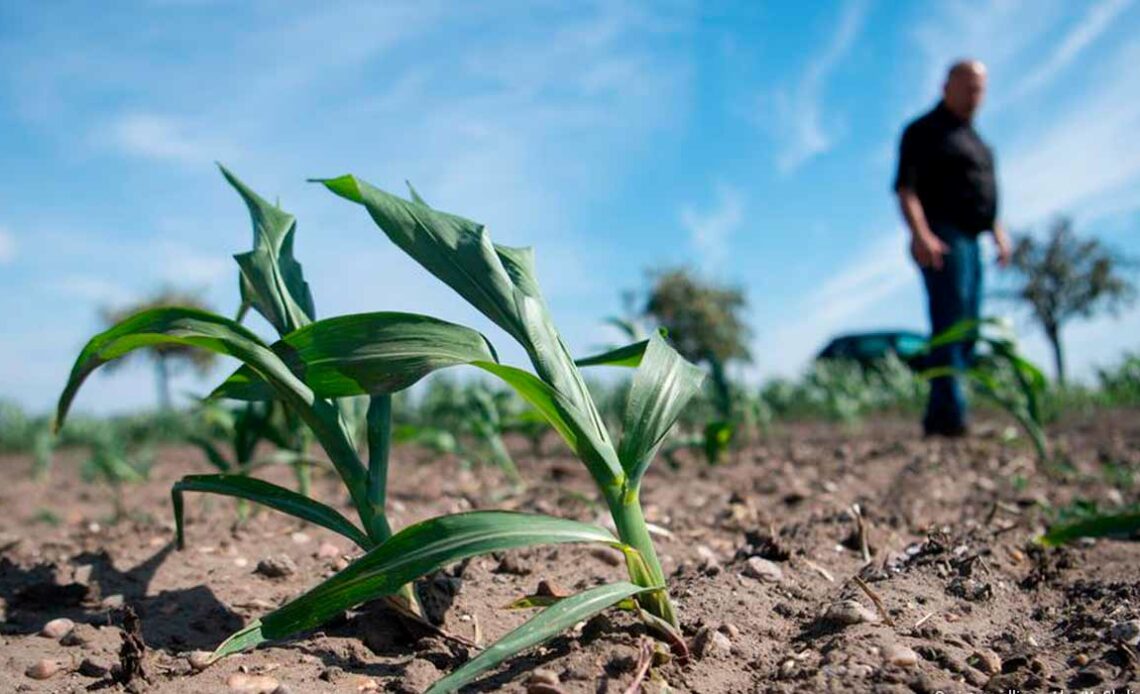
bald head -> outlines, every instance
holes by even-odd
[[[943,101],[947,108],[964,120],[971,120],[981,104],[986,91],[986,67],[978,60],[959,60],[950,67],[943,90]]]

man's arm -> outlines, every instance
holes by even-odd
[[[999,220],[995,220],[993,227],[993,233],[998,255],[998,262],[1001,267],[1007,267],[1011,261],[1012,249],[1010,240],[1003,223]]]
[[[948,250],[947,246],[931,231],[919,198],[913,190],[905,186],[900,186],[897,190],[900,208],[911,234],[911,253],[917,263],[922,267],[927,267],[940,270],[943,264],[943,256]]]

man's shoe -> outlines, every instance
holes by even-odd
[[[969,428],[966,424],[944,425],[935,425],[924,424],[924,437],[929,438],[939,436],[949,438],[961,438],[969,435]]]

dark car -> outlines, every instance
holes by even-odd
[[[914,369],[921,368],[927,337],[915,331],[881,331],[840,335],[832,339],[817,356],[817,360],[851,360],[868,367],[892,353]]]

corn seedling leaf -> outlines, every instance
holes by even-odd
[[[652,589],[624,581],[595,587],[557,601],[520,626],[505,635],[455,671],[435,683],[427,690],[427,694],[441,694],[458,691],[462,687],[520,652],[549,640],[575,624],[631,597]]]
[[[1067,523],[1056,524],[1050,527],[1047,532],[1037,539],[1040,544],[1050,547],[1056,547],[1080,538],[1111,537],[1129,537],[1140,530],[1140,509],[1134,508],[1128,511],[1114,514],[1099,514]]]
[[[640,365],[635,373],[630,389],[623,421],[624,427],[619,450],[619,458],[629,478],[631,488],[636,489],[645,471],[673,425],[687,403],[700,389],[704,376],[700,368],[688,362],[657,334],[650,338]]]
[[[606,429],[569,352],[553,324],[535,276],[533,251],[528,248],[514,248],[493,244],[484,225],[396,197],[348,174],[337,178],[320,180],[331,192],[364,206],[380,229],[409,256],[450,287],[524,347],[539,378],[558,393],[559,419],[573,427],[576,441],[571,444],[590,468],[596,479],[606,485],[621,479],[622,471]]]
[[[78,357],[57,406],[56,427],[61,426],[80,386],[94,370],[137,349],[163,344],[186,344],[237,358],[249,367],[252,373],[272,386],[277,396],[301,415],[325,448],[353,497],[358,509],[366,508],[364,469],[345,431],[337,407],[317,397],[260,338],[233,320],[197,309],[168,307],[147,310],[134,315],[92,338]]]
[[[222,174],[234,189],[241,195],[249,210],[253,227],[253,250],[234,256],[241,270],[240,288],[243,306],[253,306],[281,335],[289,333],[311,322],[316,316],[310,289],[303,276],[302,266],[294,257],[293,249],[296,221],[293,216],[262,198],[224,167],[219,165]]]
[[[447,564],[473,556],[521,547],[546,544],[595,542],[616,546],[620,545],[609,531],[594,525],[549,516],[500,511],[476,511],[433,518],[405,528],[334,576],[292,601],[256,621],[227,639],[213,654],[214,659],[234,653],[267,640],[283,638],[300,631],[315,628],[341,612],[374,598],[394,593],[402,586]]]
[[[374,545],[365,534],[335,509],[296,492],[259,479],[242,475],[188,475],[173,485],[171,492],[175,515],[178,548],[184,545],[183,492],[202,492],[230,496],[250,500],[333,531],[349,539],[366,550]]]
[[[650,340],[643,340],[632,344],[620,347],[598,354],[576,360],[575,364],[580,367],[597,366],[601,365],[608,366],[638,367]]]

